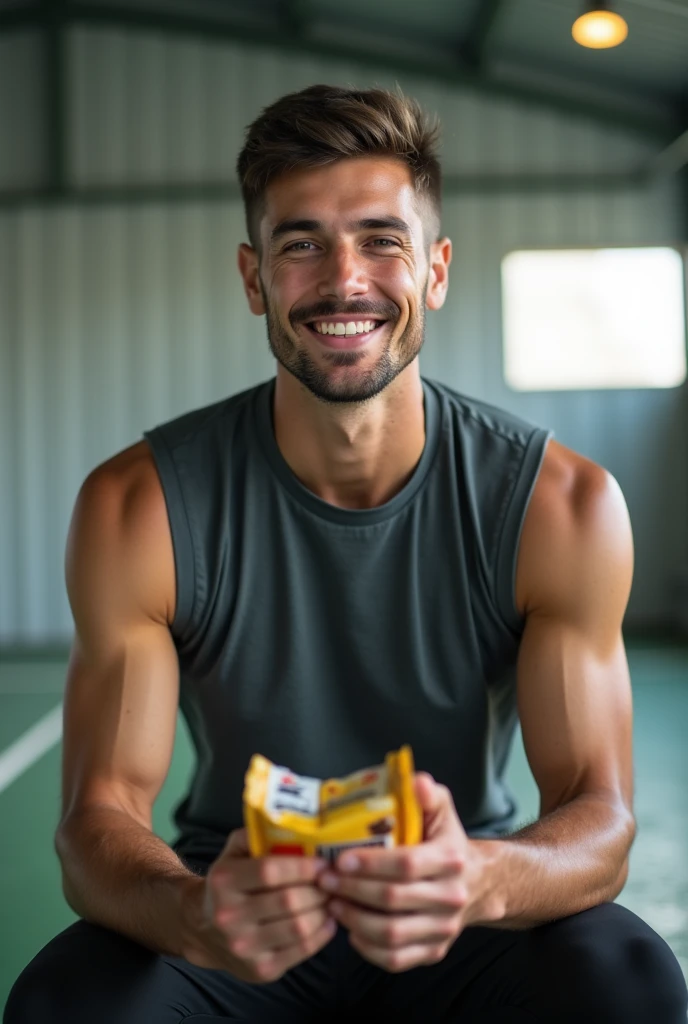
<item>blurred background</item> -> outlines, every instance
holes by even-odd
[[[20,969],[74,916],[64,901],[52,839],[58,812],[62,690],[72,628],[63,575],[64,545],[76,493],[88,471],[162,421],[250,387],[276,374],[262,319],[250,315],[236,265],[236,248],[246,237],[235,164],[246,126],[275,98],[316,83],[402,89],[442,119],[443,229],[455,246],[447,303],[429,317],[420,373],[555,431],[556,439],[604,466],[619,480],[629,506],[636,544],[635,578],[625,626],[634,689],[638,831],[629,882],[618,900],[646,918],[668,941],[688,973],[688,761],[683,742],[688,720],[688,390],[686,384],[686,252],[688,248],[688,0],[617,0],[605,22],[578,21],[594,5],[568,0],[286,0],[120,0],[116,3],[0,0],[0,708],[0,1006]],[[156,810],[155,831],[171,839],[170,809],[181,799],[194,759],[181,718],[173,764]],[[536,793],[519,738],[509,768],[525,819],[538,815]]]

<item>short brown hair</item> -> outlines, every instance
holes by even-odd
[[[296,169],[321,166],[342,159],[373,155],[395,157],[404,161],[410,168],[417,196],[423,200],[429,215],[423,218],[426,225],[426,243],[437,238],[440,222],[441,200],[441,170],[436,150],[440,129],[437,117],[431,122],[415,100],[381,89],[361,91],[319,84],[285,96],[266,108],[246,130],[245,144],[238,157],[237,168],[244,203],[247,229],[251,245],[260,252],[259,226],[266,188],[279,175]]]

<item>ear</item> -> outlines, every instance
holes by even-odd
[[[257,315],[263,315],[266,311],[260,286],[259,271],[259,256],[255,249],[246,243],[240,243],[237,256],[238,267],[242,277],[245,291],[251,312]]]
[[[436,310],[441,308],[444,303],[448,286],[448,270],[452,256],[452,243],[447,237],[431,244],[429,256],[430,261],[426,299],[426,306],[430,309]]]

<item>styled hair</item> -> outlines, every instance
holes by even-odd
[[[358,90],[319,84],[284,96],[263,110],[246,130],[245,143],[236,164],[244,203],[247,229],[251,245],[260,252],[259,224],[263,213],[266,188],[275,178],[290,171],[326,165],[338,160],[366,156],[394,157],[406,163],[410,169],[424,224],[426,245],[437,238],[440,225],[441,201],[441,170],[437,154],[440,127],[438,118],[430,120],[416,101],[403,95],[397,86],[397,94],[382,89]]]

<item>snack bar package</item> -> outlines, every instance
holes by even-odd
[[[260,754],[253,755],[245,777],[243,803],[250,853],[255,857],[275,854],[319,856],[333,863],[339,853],[347,848],[361,846],[392,847],[417,844],[422,838],[422,814],[413,789],[414,766],[411,748],[407,744],[397,751],[388,753],[382,765],[363,769],[340,779],[320,779],[297,775],[285,767],[274,764]]]

